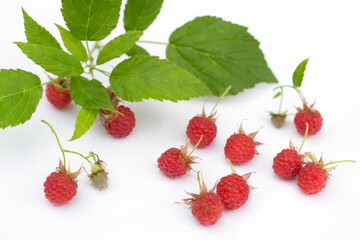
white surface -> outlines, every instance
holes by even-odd
[[[135,130],[125,139],[113,139],[101,126],[98,120],[87,134],[75,142],[66,142],[72,134],[78,107],[73,104],[60,112],[49,104],[44,96],[31,120],[20,126],[0,131],[1,170],[0,179],[1,196],[0,201],[0,219],[1,239],[196,239],[354,239],[359,236],[360,192],[360,163],[341,165],[336,169],[323,192],[311,196],[303,194],[297,186],[295,181],[284,181],[277,178],[272,169],[272,159],[279,151],[287,146],[290,137],[298,147],[302,138],[296,131],[291,116],[282,130],[272,128],[265,110],[276,110],[278,101],[272,100],[274,85],[261,84],[234,97],[226,97],[218,107],[218,137],[209,148],[194,151],[202,160],[193,169],[201,170],[208,187],[212,187],[217,179],[231,172],[224,158],[223,149],[226,140],[235,130],[242,119],[248,119],[244,124],[245,131],[252,132],[264,125],[256,139],[265,143],[257,149],[262,153],[247,164],[235,168],[239,174],[256,171],[248,183],[258,188],[251,192],[248,202],[238,210],[226,211],[215,226],[202,227],[193,217],[188,207],[173,203],[187,197],[185,191],[198,192],[195,173],[190,173],[178,179],[169,179],[161,174],[155,162],[162,152],[171,147],[179,147],[186,142],[185,130],[189,119],[201,111],[205,98],[176,103],[148,101],[143,103],[127,103],[135,112],[137,120]],[[282,85],[291,83],[292,72],[300,61],[310,56],[302,90],[310,102],[316,101],[316,106],[324,117],[323,129],[315,136],[309,137],[304,147],[304,151],[315,151],[318,155],[323,152],[325,161],[347,159],[359,160],[358,141],[360,114],[359,109],[360,23],[357,1],[287,1],[186,0],[182,1],[165,0],[162,11],[154,23],[145,33],[141,40],[166,41],[174,29],[197,16],[204,15],[215,15],[236,23],[249,27],[249,32],[259,40],[269,65]],[[56,208],[43,197],[43,181],[55,168],[61,155],[55,140],[47,126],[39,122],[43,118],[53,125],[65,147],[85,154],[90,150],[97,153],[107,162],[110,179],[110,187],[101,193],[90,186],[84,173],[79,178],[78,194],[70,203]],[[0,10],[0,68],[19,68],[34,72],[45,82],[47,77],[42,69],[26,58],[12,42],[25,40],[21,8],[60,39],[54,22],[64,25],[60,11],[61,0],[3,1]],[[290,111],[300,104],[297,95],[289,90],[285,100]],[[165,56],[164,46],[143,45],[154,55]],[[80,159],[70,155],[73,170],[80,166]],[[206,105],[209,112],[217,99],[211,97]],[[111,37],[124,32],[120,24]],[[106,83],[106,79],[102,75],[99,79]]]

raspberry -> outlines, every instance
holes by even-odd
[[[52,83],[46,85],[46,96],[49,102],[57,108],[59,109],[63,108],[68,105],[71,101],[70,91],[69,84],[69,79],[64,78]]]
[[[298,180],[298,185],[302,191],[308,194],[315,194],[319,192],[324,188],[325,188],[328,177],[327,173],[320,167],[318,166],[314,163],[308,163],[299,171]]]
[[[205,111],[205,104],[202,110],[202,114],[194,117],[189,121],[186,132],[188,138],[193,145],[198,143],[198,147],[201,148],[207,147],[209,145],[213,142],[217,134],[216,118],[215,117],[216,113],[215,109],[221,100],[228,92],[232,88],[229,86],[220,97],[216,103],[209,116],[206,116]],[[198,142],[201,136],[203,136],[201,141],[199,144]]]
[[[114,112],[108,113],[108,111],[100,110],[101,115],[107,119],[105,122],[105,128],[109,134],[117,138],[121,138],[129,135],[135,126],[135,116],[133,112],[129,108],[122,105],[120,105],[115,108],[124,115],[122,115]]]
[[[176,148],[171,148],[167,150],[163,153],[161,155],[157,160],[158,166],[161,172],[165,174],[167,176],[172,178],[179,177],[183,175],[187,172],[191,170],[191,168],[190,164],[195,163],[197,162],[193,161],[198,157],[188,155],[187,151],[189,143],[189,139],[185,146],[181,147],[180,149]]]
[[[262,144],[253,140],[256,136],[257,132],[252,133],[246,136],[241,124],[238,133],[234,134],[228,138],[224,149],[226,158],[230,160],[232,164],[237,165],[248,162],[249,161],[253,158],[255,154],[259,154],[258,153],[256,149],[256,145],[257,146]]]
[[[78,187],[77,183],[70,179],[67,175],[58,173],[59,172],[52,172],[47,178],[44,184],[44,188],[45,196],[50,202],[57,205],[61,205],[66,203],[70,201],[76,194],[77,188]]]
[[[52,203],[56,205],[60,205],[64,204],[68,202],[76,195],[78,186],[75,180],[78,175],[80,174],[81,168],[76,172],[72,173],[68,172],[60,160],[58,171],[54,172],[49,175],[44,183],[44,187],[45,197]]]
[[[309,108],[305,103],[302,110],[300,107],[296,115],[295,114],[294,123],[297,130],[300,134],[305,135],[306,127],[306,121],[309,125],[308,135],[313,135],[317,133],[321,128],[323,123],[323,119],[321,115],[318,111],[313,108],[314,104],[312,104]]]
[[[284,179],[290,179],[295,177],[298,173],[301,168],[301,159],[299,155],[296,150],[292,149],[285,149],[276,155],[276,156],[273,160],[273,169],[277,176]]]
[[[214,188],[208,192],[204,182],[202,182],[201,187],[200,194],[196,194],[188,193],[193,198],[184,199],[184,202],[189,205],[190,205],[193,216],[198,220],[201,224],[206,226],[215,224],[221,217],[223,212],[224,206],[221,200],[220,196],[214,193]],[[199,182],[200,180],[198,175]]]
[[[215,123],[215,119],[206,117],[204,114],[201,116],[196,116],[191,119],[188,124],[186,133],[188,138],[190,139],[191,144],[195,145],[199,140],[201,136],[202,134],[203,136],[203,140],[199,143],[198,148],[203,148],[211,144],[215,138],[217,133],[217,128]]]
[[[248,185],[246,181],[250,177],[251,173],[246,174],[241,176],[234,172],[231,174],[221,178],[216,187],[216,192],[220,197],[223,203],[225,208],[230,210],[239,208],[247,201],[250,191],[250,189],[254,189]]]

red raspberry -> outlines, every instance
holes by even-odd
[[[59,109],[63,108],[68,105],[71,101],[69,82],[69,79],[64,78],[52,83],[46,85],[46,96],[49,102],[57,108]]]
[[[226,158],[230,160],[233,165],[237,165],[248,162],[249,161],[253,158],[255,154],[259,154],[258,153],[256,149],[256,145],[257,146],[262,144],[253,140],[256,136],[257,132],[252,133],[248,135],[245,135],[245,133],[241,125],[237,134],[236,133],[231,136],[228,138],[224,149]]]
[[[122,105],[116,107],[117,110],[123,114],[124,115],[120,115],[119,113],[112,112],[109,114],[105,114],[108,112],[101,110],[100,112],[102,116],[106,116],[107,120],[105,122],[105,127],[109,134],[117,138],[121,138],[126,136],[129,135],[135,126],[135,116],[133,112],[129,108]]]
[[[298,180],[298,185],[302,191],[308,194],[315,194],[319,192],[324,188],[325,188],[328,177],[327,173],[326,173],[322,167],[318,166],[314,163],[308,163],[299,171]]]
[[[203,116],[196,116],[191,119],[188,124],[186,133],[188,138],[190,139],[191,144],[196,145],[200,138],[203,134],[203,138],[201,142],[199,143],[198,148],[203,148],[211,144],[215,138],[217,133],[217,128],[215,123],[215,119],[210,116],[211,117],[206,117],[203,112]]]
[[[193,197],[188,199],[184,199],[184,202],[190,205],[193,216],[203,225],[211,225],[215,224],[222,215],[223,210],[224,206],[221,200],[220,196],[214,193],[214,188],[208,192],[204,182],[202,182],[200,194],[196,194],[188,193]]]
[[[66,171],[64,167],[60,160],[59,169],[57,172],[52,172],[46,179],[44,183],[44,187],[45,197],[52,203],[56,205],[60,205],[64,204],[68,202],[76,195],[78,186],[75,180],[78,175],[80,174],[80,170],[74,173],[70,173]]]
[[[314,104],[312,104],[309,108],[305,103],[303,109],[299,108],[297,114],[296,114],[294,119],[294,123],[298,132],[303,135],[305,135],[306,129],[306,121],[309,125],[308,135],[313,135],[317,133],[321,128],[323,123],[323,119],[321,115],[318,111],[313,108]]]
[[[239,208],[241,206],[247,201],[250,191],[254,187],[249,186],[247,183],[248,178],[250,177],[251,173],[246,174],[241,176],[234,172],[231,174],[221,178],[217,185],[216,190],[217,193],[221,198],[225,208],[230,210]]]
[[[273,160],[273,168],[275,173],[281,178],[286,179],[290,179],[295,177],[298,173],[301,168],[301,160],[299,155],[296,150],[292,149],[285,149],[276,155],[276,156]]]
[[[191,170],[191,168],[190,164],[195,163],[197,162],[193,161],[198,157],[192,156],[188,156],[187,149],[188,149],[189,141],[188,141],[185,146],[181,147],[180,149],[176,148],[171,148],[166,151],[159,157],[157,161],[160,171],[164,173],[167,176],[172,178],[179,177],[183,175],[187,172]]]

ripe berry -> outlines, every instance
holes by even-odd
[[[290,179],[295,177],[298,173],[301,168],[301,162],[300,157],[296,150],[292,149],[285,149],[276,155],[276,156],[273,160],[273,169],[277,176],[284,179]]]
[[[215,112],[216,107],[224,96],[226,95],[231,88],[231,86],[229,86],[224,92],[218,100],[211,112],[209,116],[206,116],[205,111],[205,106],[203,107],[202,114],[194,117],[189,121],[186,132],[188,139],[190,139],[190,143],[194,145],[198,142],[201,136],[203,136],[202,140],[198,145],[199,148],[203,148],[206,147],[212,143],[215,138],[217,134],[217,127],[215,123],[216,121],[215,114],[216,116],[216,110]]]
[[[215,138],[217,133],[217,128],[215,122],[216,119],[211,115],[208,117],[206,117],[204,110],[202,116],[196,116],[191,119],[188,124],[186,133],[188,138],[189,138],[191,143],[194,145],[199,141],[201,135],[203,135],[203,139],[200,143],[198,147],[203,148],[211,144]]]
[[[184,199],[184,202],[189,205],[190,205],[193,216],[198,220],[201,224],[206,226],[215,224],[222,215],[224,207],[222,202],[220,196],[214,193],[214,188],[208,192],[203,180],[201,186],[200,194],[196,194],[188,193],[193,198]],[[199,178],[198,179],[200,182]]]
[[[257,146],[262,144],[260,142],[256,142],[253,140],[257,134],[258,132],[259,131],[246,135],[243,128],[241,123],[239,130],[239,131],[228,138],[224,149],[226,158],[230,160],[233,165],[237,165],[248,162],[249,161],[253,158],[255,154],[259,154],[256,149],[256,145]]]
[[[59,109],[63,108],[68,105],[71,101],[70,90],[70,79],[66,78],[63,78],[49,84],[47,84],[46,89],[46,96],[49,102],[57,108]]]
[[[299,171],[298,180],[298,185],[302,191],[308,194],[315,194],[319,192],[324,188],[325,188],[328,177],[327,173],[319,166],[318,166],[314,163],[308,163]]]
[[[246,175],[241,176],[237,174],[233,170],[232,174],[226,176],[221,178],[216,187],[216,192],[220,197],[223,203],[225,208],[230,210],[239,208],[247,201],[250,191],[250,190],[255,188],[248,186],[247,181],[252,173],[244,174]]]
[[[78,175],[80,174],[80,170],[74,173],[70,173],[70,172],[66,170],[61,161],[60,162],[58,171],[51,173],[46,179],[44,183],[44,187],[45,197],[52,203],[56,205],[61,205],[66,203],[70,201],[76,194],[78,185],[75,180]]]
[[[198,157],[192,156],[189,155],[192,153],[188,154],[188,151],[189,139],[184,147],[183,145],[180,149],[176,148],[171,148],[167,150],[163,153],[161,155],[157,160],[158,166],[161,172],[165,174],[167,176],[172,178],[179,177],[183,175],[187,172],[191,170],[191,168],[190,164],[195,163],[197,162],[193,161]]]
[[[115,108],[124,115],[118,114],[120,113],[106,111],[102,110],[100,112],[101,115],[106,118],[105,122],[104,124],[105,128],[109,134],[117,138],[121,138],[129,135],[135,126],[135,116],[131,109],[122,105],[120,105]]]
[[[309,108],[305,103],[302,110],[300,107],[296,115],[295,114],[294,123],[297,130],[300,134],[305,135],[306,127],[306,121],[309,125],[309,129],[308,133],[309,135],[313,135],[317,133],[321,129],[323,121],[323,119],[321,115],[318,111],[313,108],[314,104],[312,104]]]

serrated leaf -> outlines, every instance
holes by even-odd
[[[61,36],[61,37],[66,48],[70,53],[79,59],[79,60],[84,62],[88,60],[88,56],[86,50],[84,46],[80,40],[74,38],[69,31],[59,25],[56,24],[56,25],[60,32]]]
[[[134,30],[138,30],[143,31],[149,27],[156,18],[159,13],[163,3],[163,0],[128,0],[125,7],[124,16],[124,27],[126,31]]]
[[[62,14],[68,28],[73,36],[79,40],[89,40],[96,41],[101,40],[108,36],[111,32],[117,25],[120,13],[120,9],[122,1],[120,0],[62,0]]]
[[[99,112],[99,110],[97,109],[92,109],[82,108],[79,112],[76,119],[75,128],[72,138],[68,141],[72,141],[77,139],[84,135],[90,128],[93,124],[94,123]]]
[[[24,21],[25,33],[28,42],[33,44],[42,45],[59,49],[61,49],[60,45],[54,37],[44,28],[28,15],[24,9],[22,9]]]
[[[297,87],[300,87],[302,83],[304,75],[309,58],[308,58],[304,60],[298,65],[293,74],[293,85]]]
[[[203,83],[193,75],[179,67],[171,61],[158,59],[157,57],[151,56],[134,56],[117,65],[112,72],[110,78],[110,82],[111,88],[117,96],[127,101],[141,101],[144,99],[168,100],[176,102],[178,100],[187,100],[194,97],[210,95],[211,93],[204,83]]]
[[[83,73],[84,71],[79,60],[75,57],[67,53],[62,50],[50,47],[45,46],[19,42],[15,42],[22,51],[27,57],[46,70],[46,71],[62,77],[66,77],[77,76]]]
[[[30,119],[32,115],[35,111],[40,99],[41,99],[43,90],[41,86],[41,82],[37,75],[19,69],[17,70],[0,70],[0,128],[12,127],[21,124]]]
[[[277,82],[275,77],[267,65],[262,52],[259,47],[259,42],[251,35],[247,32],[247,28],[242,26],[225,21],[219,18],[208,16],[196,18],[176,30],[171,34],[167,51],[167,58],[173,61],[183,68],[192,73],[207,85],[214,95],[221,95],[228,85],[233,86],[228,94],[235,94],[244,90],[244,89],[254,87],[256,83],[265,82]]]
[[[117,111],[112,107],[110,98],[105,87],[98,80],[92,79],[94,80],[89,80],[81,76],[73,77],[71,79],[70,95],[76,104],[88,109],[103,109],[113,111]]]
[[[109,42],[103,47],[99,53],[97,60],[97,65],[100,65],[115,58],[117,58],[129,51],[135,44],[139,39],[143,32],[139,31],[129,31],[124,34],[117,37]]]
[[[129,57],[137,55],[142,55],[149,56],[150,54],[143,48],[137,45],[134,46],[126,53]]]
[[[279,92],[275,94],[273,98],[274,99],[282,95],[282,92]]]

